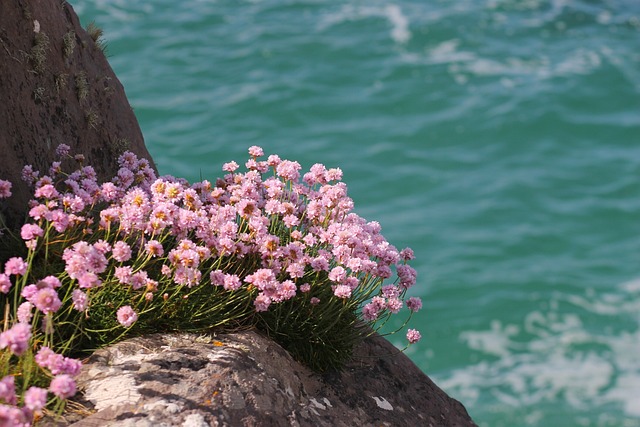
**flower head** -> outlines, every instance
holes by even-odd
[[[76,383],[70,375],[62,374],[57,376],[52,380],[50,384],[49,389],[52,393],[61,399],[66,399],[75,395],[76,393]]]
[[[0,180],[0,199],[9,197],[13,194],[11,192],[12,184],[10,181],[4,180]]]
[[[10,275],[24,275],[27,269],[27,265],[22,258],[18,257],[11,257],[5,264],[5,274]]]
[[[47,399],[47,390],[39,387],[32,386],[25,392],[24,397],[24,405],[28,408],[33,411],[37,411],[42,409],[45,407]]]
[[[117,319],[119,323],[123,326],[127,328],[137,321],[138,317],[137,313],[128,305],[119,308],[117,312]]]
[[[17,399],[15,391],[15,380],[12,375],[8,375],[0,380],[0,399],[9,404],[16,405],[17,403]]]
[[[0,334],[0,349],[8,348],[14,354],[18,356],[22,355],[28,347],[31,336],[31,325],[24,323],[15,323],[12,328]]]
[[[410,297],[406,302],[407,307],[413,312],[415,312],[419,311],[422,307],[422,302],[420,298],[418,297]]]
[[[409,329],[406,335],[407,339],[411,345],[412,344],[416,343],[421,339],[421,335],[420,332],[414,329]]]

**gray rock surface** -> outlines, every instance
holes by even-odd
[[[417,367],[385,339],[377,336],[368,339],[358,347],[353,361],[342,371],[319,375],[293,360],[287,352],[270,339],[254,331],[245,331],[212,337],[189,334],[160,334],[130,339],[93,353],[78,379],[80,388],[92,413],[79,420],[72,415],[54,424],[78,427],[126,426],[147,427],[173,426],[194,427],[219,426],[377,426],[475,426],[462,404],[446,395]]]

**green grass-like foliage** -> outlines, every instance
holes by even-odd
[[[235,161],[224,164],[225,175],[214,183],[204,181],[190,185],[186,181],[170,177],[157,178],[147,162],[128,152],[121,155],[118,175],[108,182],[98,184],[94,169],[82,165],[83,156],[72,157],[64,144],[57,151],[66,164],[79,161],[78,170],[64,172],[59,161],[53,164],[47,176],[26,167],[22,177],[35,186],[28,222],[20,231],[22,253],[5,256],[4,273],[0,273],[0,307],[4,307],[0,345],[0,400],[0,421],[4,412],[29,417],[46,406],[62,408],[65,399],[75,394],[74,376],[80,367],[73,359],[128,337],[155,332],[224,330],[258,327],[286,348],[298,360],[319,372],[340,368],[351,357],[354,346],[406,305],[410,314],[422,306],[418,298],[406,298],[406,290],[415,283],[415,271],[406,264],[414,256],[409,249],[399,251],[384,239],[376,222],[368,222],[355,214],[340,171],[317,164],[301,177],[299,163],[272,156],[259,161],[264,154],[259,147],[250,147],[246,173],[239,173]],[[0,180],[0,199],[10,194],[10,183]],[[419,340],[418,332],[410,329],[407,337],[411,343]]]

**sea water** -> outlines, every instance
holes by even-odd
[[[382,224],[384,234],[397,248],[413,247],[420,282],[410,293],[424,299],[424,308],[410,322],[423,333],[423,340],[406,352],[448,394],[462,401],[480,426],[640,426],[640,2],[636,0],[401,0],[397,1],[315,0],[71,0],[84,25],[92,21],[104,29],[109,61],[123,84],[160,172],[195,180],[220,176],[223,162],[244,160],[252,144],[308,167],[317,162],[342,169],[358,214]],[[404,337],[390,336],[395,345],[403,346]]]

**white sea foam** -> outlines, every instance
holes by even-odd
[[[587,326],[580,315],[561,309],[570,305],[598,316],[613,316],[617,319],[626,316],[639,322],[640,302],[640,279],[618,286],[620,292],[581,297],[557,294],[547,311],[532,311],[525,316],[521,325],[513,324],[503,325],[496,319],[488,330],[466,331],[459,336],[471,350],[485,355],[480,362],[454,371],[446,376],[436,378],[436,382],[447,391],[471,406],[492,401],[504,407],[533,409],[541,404],[561,401],[581,412],[612,404],[621,408],[627,417],[640,417],[640,367],[637,357],[640,352],[640,324],[633,331],[605,332],[597,333]],[[527,425],[537,425],[539,418],[523,419]]]
[[[409,41],[412,35],[409,27],[410,23],[407,17],[399,6],[394,4],[384,5],[361,6],[343,5],[337,12],[326,15],[322,18],[318,25],[318,31],[324,31],[333,26],[348,22],[356,21],[366,19],[373,17],[378,17],[386,19],[389,23],[391,27],[390,36],[396,43],[403,44]]]

